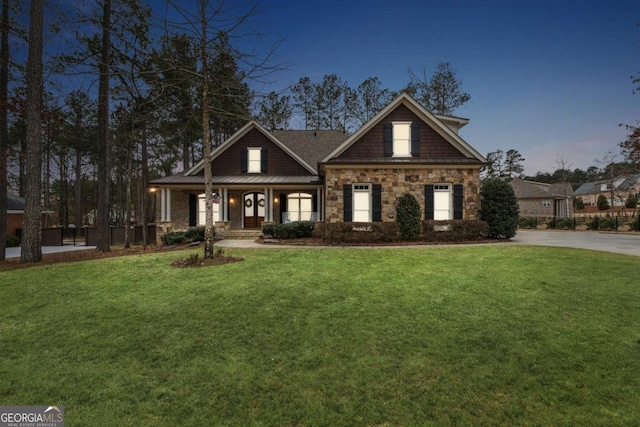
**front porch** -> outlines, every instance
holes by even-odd
[[[283,223],[295,221],[321,221],[324,216],[323,205],[323,186],[279,186],[235,188],[231,187],[214,187],[212,205],[216,234],[222,238],[259,237],[263,223]],[[170,231],[178,231],[197,226],[204,226],[206,222],[205,196],[203,188],[181,188],[163,187],[156,190],[157,198],[156,211],[159,235]]]

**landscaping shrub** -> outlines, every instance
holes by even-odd
[[[610,208],[610,206],[609,204],[606,196],[601,194],[601,195],[598,196],[597,202],[597,206],[599,210],[606,210]]]
[[[435,242],[451,242],[474,241],[480,240],[486,238],[488,234],[489,226],[487,222],[474,220],[451,220],[445,221],[427,220],[423,222],[423,233],[426,242],[434,243]]]
[[[400,235],[402,239],[411,241],[416,240],[420,237],[421,226],[420,209],[419,201],[410,193],[404,193],[399,200],[397,208],[397,219]]]
[[[180,231],[168,232],[161,237],[161,241],[166,245],[177,245],[197,241],[204,241],[204,235],[205,227],[192,227],[185,231]]]
[[[351,244],[368,244],[398,242],[399,238],[399,227],[397,222],[383,222],[361,223],[347,222],[349,223],[335,223],[323,224],[319,226],[316,235],[323,238],[327,243],[334,244],[346,243]]]
[[[536,229],[538,224],[537,218],[535,217],[519,217],[518,227],[524,229]]]
[[[574,222],[573,218],[556,218],[555,221],[555,229],[563,230],[567,230],[574,229]]]
[[[205,227],[190,227],[184,234],[185,240],[193,242],[194,241],[204,241],[205,229]]]
[[[480,220],[488,222],[488,237],[500,239],[507,239],[513,237],[517,232],[519,209],[518,203],[513,189],[507,182],[497,179],[485,179],[482,184],[480,194],[481,201]]]
[[[573,204],[575,209],[578,210],[583,210],[585,209],[585,205],[584,202],[582,198],[578,196],[579,197],[574,198]]]
[[[19,237],[11,235],[7,235],[6,238],[6,247],[16,247],[20,246],[21,241]]]
[[[616,218],[602,217],[594,217],[591,221],[587,223],[587,230],[616,230],[617,223]]]
[[[262,231],[264,235],[279,239],[288,239],[312,237],[314,229],[316,223],[311,221],[294,221],[294,222],[282,224],[268,224],[263,226]]]
[[[636,195],[630,193],[625,202],[625,207],[631,209],[635,208],[637,206],[638,202]]]

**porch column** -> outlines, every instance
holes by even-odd
[[[163,188],[161,191],[161,216],[160,221],[171,221],[171,190],[167,188]]]
[[[322,198],[322,189],[318,187],[316,190],[317,204],[317,211],[316,216],[317,214],[316,220],[319,221],[324,221],[324,214],[323,210],[324,204]]]
[[[222,204],[221,208],[223,209],[222,214],[222,221],[226,222],[229,221],[228,214],[228,190],[225,186],[225,188],[222,188]]]
[[[269,203],[270,205],[269,196],[269,190],[266,186],[264,189],[265,207],[264,205],[265,212],[265,216],[264,220],[266,221],[270,221],[269,214],[270,216]]]

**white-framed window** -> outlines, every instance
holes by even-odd
[[[261,148],[257,147],[251,147],[247,149],[247,173],[261,173]]]
[[[453,218],[452,213],[452,188],[451,184],[434,184],[434,220],[450,220]]]
[[[205,194],[198,194],[198,226],[206,226],[206,213]],[[219,203],[212,203],[213,209],[213,221],[216,222],[222,221],[221,214],[221,203],[220,196],[218,196]],[[214,193],[214,200],[216,195],[218,193]]]
[[[551,200],[547,199],[543,199],[545,200],[542,200],[542,205],[543,207],[547,207],[547,208],[552,206]]]
[[[290,221],[311,221],[313,210],[313,195],[306,193],[292,193],[287,196],[287,213],[288,211]]]
[[[411,157],[411,122],[392,122],[393,130],[393,157]]]
[[[371,210],[372,205],[371,196],[371,184],[353,184],[353,222],[371,222],[372,215]]]

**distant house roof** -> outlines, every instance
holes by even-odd
[[[25,203],[25,199],[21,197],[9,193],[7,194],[8,198],[8,205],[7,210],[10,211],[24,211]]]
[[[631,189],[632,187],[640,182],[640,174],[633,174],[635,175],[623,176],[614,178],[612,182],[610,179],[584,183],[574,192],[576,196],[582,195],[595,194],[612,190],[606,187],[613,182],[613,191],[622,191]]]
[[[550,184],[524,180],[515,177],[510,183],[518,199],[547,198],[568,198],[574,195],[571,185],[567,183],[562,183]]]

